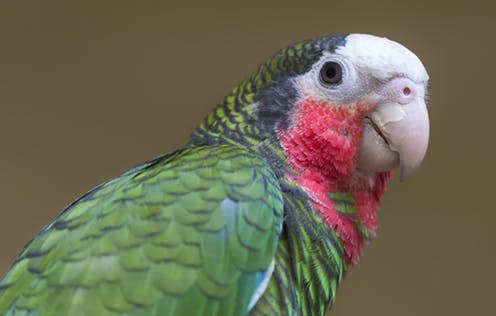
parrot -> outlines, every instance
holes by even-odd
[[[192,132],[184,147],[142,163],[87,192],[64,209],[25,246],[0,281],[0,315],[19,316],[80,315],[163,315],[192,316],[233,315],[325,315],[335,302],[337,289],[346,274],[358,263],[364,249],[376,235],[380,202],[396,168],[402,182],[424,161],[429,139],[429,117],[426,103],[429,77],[421,60],[408,48],[384,37],[358,33],[327,35],[298,42],[278,51],[259,66],[248,78],[232,89]]]

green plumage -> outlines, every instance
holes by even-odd
[[[0,283],[0,315],[144,315],[246,315],[254,292],[260,284],[260,278],[275,261],[275,268],[265,291],[249,315],[324,315],[328,306],[334,299],[337,285],[345,272],[342,246],[338,237],[309,206],[307,193],[283,175],[289,171],[283,152],[272,130],[265,130],[254,123],[254,105],[260,97],[260,93],[282,78],[304,73],[320,55],[323,49],[333,45],[336,38],[321,38],[316,40],[303,42],[282,50],[261,66],[255,74],[235,88],[195,131],[187,147],[139,166],[91,191],[68,207],[27,245]],[[343,212],[355,212],[350,195],[331,197],[339,202]]]
[[[1,284],[0,310],[2,315],[209,315],[239,315],[245,313],[259,271],[267,268],[273,260],[282,221],[282,199],[278,181],[265,161],[242,149],[225,146],[188,148],[155,160],[108,182],[85,195],[62,213],[27,246]]]
[[[276,257],[276,267],[268,288],[250,315],[276,315],[280,316],[289,315],[295,316],[304,315],[324,315],[334,300],[338,283],[342,280],[345,270],[345,266],[343,258],[343,250],[338,237],[323,221],[320,216],[307,206],[306,194],[299,192],[299,187],[292,183],[284,182],[283,187],[286,217],[285,222],[285,228],[278,247]]]

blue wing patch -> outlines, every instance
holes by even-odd
[[[271,277],[274,270],[275,264],[275,260],[273,260],[267,270],[266,270],[259,272],[259,275],[257,281],[257,285],[256,289],[251,298],[248,307],[248,312],[253,308],[265,291],[269,283]]]

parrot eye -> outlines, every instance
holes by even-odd
[[[322,67],[320,71],[320,77],[323,83],[330,84],[337,84],[341,83],[342,79],[342,76],[343,72],[340,64],[336,62],[326,62]]]

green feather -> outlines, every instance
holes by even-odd
[[[1,283],[0,298],[0,315],[13,315],[33,311],[38,315],[114,315],[118,312],[133,315],[208,315],[209,311],[217,311],[222,315],[239,315],[246,313],[249,301],[256,285],[257,273],[268,268],[273,259],[282,221],[282,199],[278,182],[265,161],[247,150],[227,145],[186,148],[114,179],[87,194],[64,211],[26,247]]]

